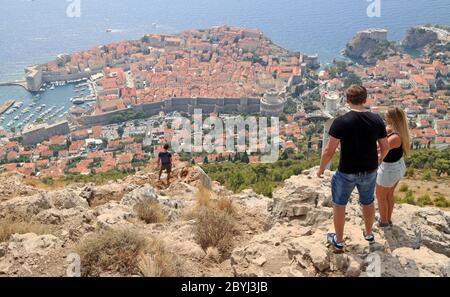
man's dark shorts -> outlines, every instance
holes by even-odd
[[[164,170],[169,173],[171,172],[171,169],[172,165],[170,164],[162,164],[161,167],[161,171],[165,171]]]

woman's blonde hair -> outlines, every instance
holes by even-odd
[[[410,151],[410,137],[408,124],[406,115],[403,110],[398,107],[394,107],[388,109],[386,116],[392,123],[392,127],[394,132],[398,134],[402,141],[402,146],[405,156],[409,155]]]

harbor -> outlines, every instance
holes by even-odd
[[[96,98],[94,89],[89,81],[83,80],[55,82],[43,85],[39,92],[31,93],[27,91],[19,86],[2,86],[2,91],[0,94],[0,129],[15,132],[19,131],[29,124],[36,124],[45,122],[50,124],[62,120],[68,116],[70,107],[77,106],[87,108],[94,105]]]

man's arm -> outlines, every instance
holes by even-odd
[[[390,148],[389,149],[389,145],[388,138],[386,137],[378,140],[379,152],[379,163],[380,165],[388,153]]]
[[[318,170],[317,175],[320,179],[321,178],[324,172],[327,165],[328,165],[336,151],[336,150],[340,143],[340,140],[334,137],[330,136],[330,139],[327,144],[321,158],[320,167],[319,172]]]

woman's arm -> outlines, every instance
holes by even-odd
[[[394,134],[389,137],[388,138],[389,146],[389,150],[396,148],[398,148],[402,145],[402,141],[399,135],[395,134]]]

